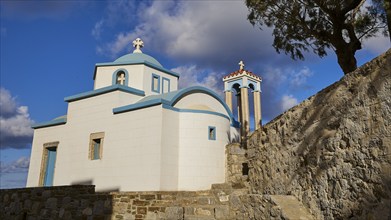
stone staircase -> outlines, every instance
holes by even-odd
[[[310,220],[314,219],[314,218],[299,200],[293,196],[289,195],[270,195],[271,200],[281,211],[281,215],[282,219],[297,220]]]

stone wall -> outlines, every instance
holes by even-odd
[[[240,197],[248,193],[248,190],[235,190],[226,184],[215,184],[211,190],[191,192],[182,191],[176,192],[104,192],[96,193],[93,186],[71,186],[39,187],[16,189],[0,190],[0,219],[26,219],[30,220],[41,219],[125,219],[134,219],[138,220],[145,219],[185,219],[187,220],[198,219],[212,220],[217,219],[235,219],[237,209],[232,207],[240,207]]]
[[[278,117],[269,123],[260,131],[255,132],[249,139],[247,151],[250,169],[249,178],[252,193],[258,194],[293,195],[301,201],[319,219],[391,219],[391,49],[384,54],[344,77],[339,81],[321,91]]]

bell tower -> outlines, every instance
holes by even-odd
[[[232,103],[233,92],[237,98],[237,102],[238,120],[241,124],[240,128],[241,136],[241,140],[245,140],[250,131],[250,125],[249,92],[253,92],[254,116],[254,128],[257,129],[261,128],[262,123],[261,110],[261,86],[262,78],[256,75],[250,71],[244,69],[244,64],[242,60],[239,63],[239,70],[238,70],[227,75],[223,78],[226,103],[232,112],[233,108]]]

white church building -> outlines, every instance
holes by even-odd
[[[154,58],[142,52],[143,42],[138,38],[133,43],[134,51],[117,59],[113,62],[95,64],[93,90],[64,98],[68,105],[67,114],[51,121],[34,125],[34,134],[27,183],[27,187],[90,184],[95,185],[97,191],[117,190],[122,191],[147,191],[200,190],[209,189],[213,183],[225,183],[225,147],[231,140],[239,135],[238,130],[240,123],[235,120],[232,113],[232,92],[238,92],[238,103],[243,106],[239,118],[242,124],[249,124],[248,101],[246,108],[243,98],[244,89],[254,89],[254,101],[259,109],[256,124],[260,124],[260,94],[260,78],[243,70],[243,63],[240,69],[224,78],[225,85],[226,101],[222,100],[216,93],[205,87],[197,86],[177,90],[179,74],[166,69]],[[242,137],[248,133],[248,128],[242,128]]]

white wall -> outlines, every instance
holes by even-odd
[[[212,183],[224,183],[225,179],[225,147],[228,142],[228,137],[227,132],[229,132],[230,123],[228,119],[218,116],[206,114],[192,113],[180,113],[179,140],[180,147],[179,152],[179,190],[201,190],[210,189]],[[208,127],[212,126],[216,127],[216,140],[208,140]]]
[[[113,115],[112,108],[118,106],[119,92],[113,92],[90,98],[69,103],[68,118],[65,125],[36,129],[34,139],[31,161],[33,161],[29,173],[28,186],[37,186],[39,176],[43,144],[52,141],[59,141],[54,179],[53,185],[65,185],[81,183],[89,183],[96,184],[97,191],[113,189],[124,191],[137,190],[160,190],[160,151],[162,120],[162,111],[160,106],[143,109],[127,113]],[[103,147],[102,160],[88,160],[90,133],[105,132]]]
[[[143,87],[146,94],[147,95],[154,95],[159,94],[159,93],[153,92],[151,86],[152,88],[152,74],[155,74],[160,76],[160,93],[163,93],[162,92],[163,77],[168,78],[170,81],[170,91],[174,91],[178,89],[178,78],[168,74],[154,69],[147,66],[145,66],[144,69],[144,79],[143,81],[144,83]]]
[[[113,85],[112,79],[114,73],[121,69],[126,69],[129,75],[128,80],[128,86],[134,88],[145,91],[146,95],[155,95],[159,93],[153,92],[152,91],[151,87],[152,83],[152,73],[160,76],[160,93],[162,93],[163,77],[164,77],[170,80],[170,91],[174,91],[178,89],[178,78],[171,75],[155,69],[149,67],[142,64],[137,65],[133,65],[113,66],[103,66],[97,67],[96,75],[94,83],[94,89],[97,89]]]
[[[69,103],[67,124],[63,125],[37,129],[35,131],[27,186],[37,186],[41,164],[43,144],[48,142],[59,141],[54,179],[54,185],[63,185],[87,183],[96,185],[97,191],[108,190],[133,191],[184,190],[196,190],[209,189],[212,183],[223,183],[225,179],[225,146],[228,141],[228,133],[230,129],[230,122],[227,118],[213,114],[180,112],[167,109],[163,109],[161,105],[113,115],[111,109],[137,101],[140,97],[126,93],[117,91]],[[205,94],[192,94],[183,98],[175,107],[182,106],[188,108],[192,105],[185,104],[192,102],[210,109],[221,109],[217,112],[224,114],[225,110],[218,101]],[[92,160],[88,159],[90,134],[104,131],[103,154],[101,160]],[[216,126],[216,140],[208,140],[208,126]]]
[[[178,173],[179,141],[179,113],[171,110],[163,109],[162,133],[161,150],[162,154],[161,159],[161,190],[178,190]]]
[[[94,89],[97,89],[113,85],[113,74],[117,71],[121,69],[126,69],[129,75],[128,81],[128,85],[127,86],[141,90],[143,90],[144,79],[143,74],[144,69],[144,65],[140,64],[138,65],[134,65],[112,66],[103,66],[97,67],[95,79],[94,84]]]
[[[195,94],[190,94],[184,97],[177,102],[174,106],[174,107],[182,109],[190,109],[203,110],[207,110],[217,112],[224,114],[228,117],[229,116],[224,107],[220,102],[211,96],[203,93],[193,93]]]

